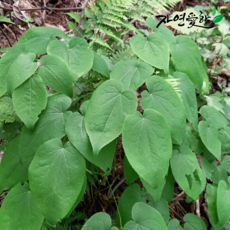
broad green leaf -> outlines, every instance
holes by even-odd
[[[145,110],[143,116],[140,112],[136,112],[126,118],[123,128],[122,133],[122,140],[125,153],[131,165],[141,178],[142,177],[153,189],[157,188],[164,179],[168,171],[169,162],[172,152],[172,145],[169,128],[165,120],[161,114],[156,111],[151,109]]]
[[[29,163],[31,162],[26,161],[21,164],[19,160],[19,146],[20,136],[18,136],[10,142],[7,146],[7,148],[4,152],[0,165],[0,193],[1,193],[5,190],[11,189],[13,187],[19,182],[23,183],[27,180],[28,176],[28,171]]]
[[[223,152],[226,153],[230,153],[230,127],[228,126],[225,127],[220,131],[219,136],[221,143],[221,147]]]
[[[123,229],[124,230],[147,230],[145,229],[152,230],[167,230],[166,224],[165,224],[164,220],[159,212],[155,209],[146,204],[142,203],[139,202],[134,205],[132,211],[132,218],[134,219],[128,222],[127,222]]]
[[[214,108],[210,106],[204,105],[206,106],[202,106],[201,110],[200,108],[200,113],[205,120],[209,123],[209,125],[216,128],[216,129],[220,129],[223,128],[229,124],[229,122],[219,111]]]
[[[135,94],[131,90],[122,91],[122,85],[119,81],[115,80],[109,80],[100,85],[94,92],[92,96],[88,105],[85,118],[85,122],[86,130],[89,136],[93,149],[95,155],[97,155],[102,148],[113,140],[121,133],[123,124],[126,116],[135,112],[137,106],[137,102]]]
[[[185,135],[186,129],[186,120],[185,109],[183,104],[180,98],[170,83],[158,76],[153,76],[147,80],[146,84],[149,92],[143,91],[141,95],[142,97],[141,105],[143,109],[153,109],[159,112],[165,119],[169,125],[172,138],[181,143]]]
[[[65,43],[59,40],[54,40],[49,43],[47,47],[47,51],[48,55],[59,57],[61,59],[68,65],[69,61],[69,53],[67,47]]]
[[[50,55],[46,55],[41,58],[40,61],[42,65],[42,66],[39,67],[38,71],[38,75],[41,77],[45,84],[54,90],[67,95],[67,96],[72,97],[73,93],[72,78],[69,71],[68,67],[65,62],[64,62],[59,58],[55,56]]]
[[[176,67],[177,71],[185,73],[191,80],[197,88],[199,90],[201,90],[203,83],[203,71],[201,71],[203,67],[202,65],[200,53],[197,44],[188,37],[179,35],[180,36],[176,36],[175,43],[169,43],[170,45],[170,51],[172,56],[171,58],[174,65]]]
[[[167,202],[163,199],[162,199],[157,202],[152,202],[148,203],[151,207],[155,208],[162,216],[166,224],[169,222],[169,208]]]
[[[68,48],[69,54],[69,65],[70,71],[75,80],[76,79],[84,75],[85,74],[92,68],[93,64],[94,56],[93,51],[89,49],[89,45],[86,41],[81,38],[72,38],[69,43],[69,50]]]
[[[182,230],[184,229],[180,226],[180,222],[176,219],[171,219],[169,222],[167,228],[168,226],[168,230]]]
[[[167,174],[166,179],[164,187],[162,193],[162,198],[166,200],[167,202],[171,202],[173,198],[174,194],[174,188],[175,182],[171,169],[171,167],[169,167],[168,176]]]
[[[29,190],[29,186],[27,183],[23,186],[20,185],[22,184],[18,184],[12,189],[10,191],[5,198],[2,204],[0,211],[0,229],[5,230],[21,229],[26,230],[37,230],[41,228],[42,224],[44,218],[35,205],[34,201]]]
[[[182,145],[173,151],[173,155],[170,161],[171,165],[172,172],[175,179],[179,185],[185,192],[188,196],[196,200],[198,199],[198,195],[202,192],[205,186],[206,182],[204,175],[199,165],[195,155],[186,145]]]
[[[7,92],[11,94],[15,88],[16,88],[29,78],[30,76],[34,74],[35,70],[38,68],[38,64],[34,62],[36,55],[32,53],[26,53],[28,54],[23,53],[21,54],[20,54],[11,66],[6,77],[7,77]]]
[[[38,119],[38,115],[40,114],[42,110],[46,108],[47,100],[47,94],[45,86],[42,80],[39,76],[39,75],[34,74],[34,75],[24,82],[24,83],[14,90],[13,95],[12,94],[14,108],[17,114],[20,118],[25,124],[28,129],[33,129],[34,125]]]
[[[97,72],[104,75],[105,76],[109,77],[110,72],[109,71],[108,67],[104,59],[99,55],[95,52],[94,53],[94,59],[92,69]]]
[[[9,19],[3,16],[0,16],[0,22],[8,22],[6,23],[16,24],[14,23]]]
[[[25,160],[34,156],[36,151],[40,145],[47,141],[51,139],[57,138],[61,138],[66,135],[65,128],[65,123],[68,116],[70,112],[65,112],[69,107],[71,103],[71,99],[65,95],[59,94],[60,95],[55,95],[48,98],[47,106],[45,110],[41,114],[37,123],[36,123],[33,131],[28,130],[25,126],[23,127],[20,140],[20,158],[22,162]]]
[[[204,58],[201,58],[203,75],[203,83],[201,93],[202,95],[206,95],[209,94],[209,90],[210,86],[209,77],[207,73],[208,72],[208,68],[205,61],[204,62]]]
[[[184,226],[184,230],[207,230],[207,227],[203,220],[199,217],[191,213],[189,213],[185,215],[183,219],[184,219],[185,223]]]
[[[7,91],[7,77],[10,71],[12,72],[11,67],[17,60],[18,56],[24,52],[22,47],[19,46],[17,47],[14,46],[11,50],[4,55],[0,60],[0,70],[1,68],[0,75],[0,83],[1,81],[0,88],[0,97],[6,93]],[[20,70],[21,72],[21,67]]]
[[[206,194],[208,206],[209,220],[212,225],[213,226],[215,230],[221,230],[223,225],[219,224],[219,221],[217,211],[217,188],[214,186],[210,184],[208,184],[206,188]]]
[[[175,40],[175,36],[174,36],[173,32],[164,25],[162,23],[158,28],[156,27],[158,24],[160,22],[151,17],[150,17],[148,18],[147,18],[146,22],[147,26],[148,26],[153,30],[160,35],[162,39],[163,39],[169,43],[169,42],[173,42]]]
[[[137,178],[138,180],[138,175],[132,167],[129,162],[126,156],[125,154],[123,163],[124,173],[127,185],[129,185],[133,183]]]
[[[204,143],[207,149],[219,160],[220,160],[221,154],[221,143],[219,139],[219,135],[218,130],[209,123],[205,121],[201,121],[199,124],[198,129],[199,127],[199,133],[203,143]]]
[[[130,44],[132,49],[137,56],[149,64],[160,69],[162,69],[167,73],[168,73],[169,67],[169,47],[166,41],[162,40],[161,36],[156,33],[151,33],[147,38],[142,35],[139,34],[135,36],[130,39]]]
[[[81,191],[82,186],[83,186],[86,168],[85,160],[78,151],[68,142],[63,146],[60,139],[53,139],[46,142],[39,147],[29,168],[29,175],[30,187],[34,202],[45,218],[50,225],[55,225],[59,221],[66,216],[66,215],[72,207]]]
[[[141,194],[140,188],[138,184],[135,184],[131,185],[127,188],[126,188],[124,192],[123,192],[118,204],[118,208],[121,216],[122,227],[123,226],[129,221],[132,219],[132,214],[131,216],[133,206],[138,202],[146,202],[146,199],[142,197],[142,192]],[[118,226],[121,226],[119,216],[117,211],[117,218]]]
[[[217,194],[217,212],[218,216],[219,224],[223,224],[223,225],[227,223],[230,218],[230,191],[228,187],[229,187],[226,183],[226,182],[222,180],[218,183]]]
[[[115,79],[119,81],[123,84],[123,90],[127,90],[129,89],[133,91],[134,91],[139,87],[145,82],[147,78],[149,78],[152,73],[153,75],[154,70],[151,66],[143,62],[140,62],[136,60],[128,60],[126,61],[121,61],[119,62],[114,66],[110,76],[111,79]]]
[[[178,86],[177,86],[181,93],[182,100],[185,108],[186,114],[186,116],[189,122],[193,124],[194,129],[197,130],[198,128],[198,122],[197,109],[197,105],[196,94],[195,89],[193,84],[187,75],[183,73],[178,72],[174,72],[173,74],[174,78],[178,80]]]
[[[58,41],[53,41],[48,45],[47,50],[48,54],[54,56],[58,57],[64,61],[67,65],[68,66],[73,80],[75,80],[80,77],[87,73],[92,67],[93,65],[94,56],[93,51],[88,48],[88,46],[89,46],[87,42],[80,38],[74,38],[70,40],[69,44],[69,48],[68,49],[64,42]]]
[[[93,215],[85,224],[82,229],[83,230],[118,230],[118,228],[116,227],[111,227],[112,223],[110,216],[106,213],[104,213],[100,212]]]
[[[56,40],[55,36],[62,36],[66,34],[62,31],[56,28],[48,27],[34,27],[32,28],[31,28],[25,32],[16,45],[16,47],[19,46],[23,45],[26,52],[31,52],[37,54],[35,55],[39,55],[47,53],[47,46],[51,41]]]
[[[77,112],[71,114],[68,119],[66,125],[66,132],[68,137],[70,141],[87,160],[99,167],[106,172],[108,168],[111,169],[112,164],[116,148],[116,140],[113,141],[107,145],[102,148],[97,156],[94,155],[93,152],[92,146],[85,128],[85,120],[83,116]]]

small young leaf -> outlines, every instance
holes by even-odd
[[[114,230],[118,230],[118,228],[116,227],[111,227],[112,224],[110,216],[106,213],[104,213],[100,212],[93,215],[85,224],[82,229],[83,230]]]
[[[184,229],[180,226],[180,222],[176,219],[171,219],[168,224],[168,230],[182,230]]]
[[[168,73],[169,67],[169,49],[168,45],[166,41],[161,39],[161,36],[156,33],[151,33],[147,38],[142,35],[139,34],[135,36],[130,39],[130,44],[132,49],[136,55],[147,63],[148,63],[153,66],[163,70],[167,73]]]
[[[144,83],[150,76],[154,71],[154,70],[151,66],[147,64],[142,62],[138,62],[137,60],[129,60],[125,61],[121,61],[119,62],[114,66],[109,78],[119,80],[123,85],[123,90],[127,90],[129,89],[133,91],[134,91]]]
[[[0,22],[8,22],[6,23],[16,24],[14,23],[9,19],[3,16],[0,16]]]
[[[92,68],[93,70],[98,72],[99,73],[104,75],[105,76],[109,77],[109,75],[110,73],[107,65],[103,58],[95,52],[94,53],[94,60]]]
[[[158,76],[153,76],[147,80],[146,84],[149,92],[145,91],[142,92],[142,98],[141,105],[143,109],[153,109],[159,112],[165,119],[169,125],[172,138],[181,143],[185,135],[186,129],[186,118],[184,105],[176,92],[172,86],[165,80]]]
[[[184,226],[184,230],[207,230],[207,227],[203,220],[197,216],[191,213],[189,213],[185,215],[183,219],[184,219],[185,223]]]
[[[72,82],[73,80],[70,74],[68,67],[65,62],[64,62],[59,58],[55,56],[48,55],[41,57],[40,61],[42,65],[42,66],[39,67],[38,71],[38,75],[41,77],[45,84],[54,90],[67,95],[67,96],[72,97],[73,93],[73,89]]]
[[[121,221],[123,226],[129,221],[131,220],[132,214],[131,216],[132,209],[135,203],[140,202],[146,202],[145,198],[141,197],[142,194],[141,193],[140,188],[138,184],[134,184],[132,185],[131,185],[127,188],[125,190],[122,194],[122,195],[119,201],[118,207],[121,217]],[[119,216],[117,211],[117,218],[118,226],[121,226]]]
[[[17,114],[20,118],[25,124],[28,129],[33,129],[34,125],[38,119],[38,115],[40,114],[42,110],[46,108],[47,100],[47,94],[45,86],[42,80],[39,76],[40,75],[34,75],[17,88],[14,91],[12,96],[14,108]]]
[[[127,117],[124,124],[122,132],[122,137],[123,145],[127,158],[132,166],[139,176],[143,178],[153,189],[158,187],[159,185],[164,179],[168,171],[169,162],[172,152],[172,147],[170,134],[168,125],[162,115],[156,111],[151,109],[146,109],[142,117],[141,113],[137,112]]]
[[[146,204],[142,203],[139,202],[134,205],[132,210],[132,214],[133,222],[132,220],[126,223],[125,227],[124,225],[124,230],[136,230],[140,229],[159,230],[167,230],[166,224],[165,224],[164,220],[159,212],[155,209]]]
[[[1,207],[0,212],[0,229],[5,230],[21,229],[26,230],[37,230],[41,228],[42,224],[44,218],[35,205],[33,198],[30,191],[29,190],[29,186],[27,183],[23,186],[19,183],[12,189],[10,191],[5,198]]]
[[[84,182],[86,167],[85,160],[77,150],[68,141],[63,148],[62,143],[60,139],[55,139],[48,141],[39,147],[29,168],[29,179],[31,192],[35,203],[49,224],[54,225],[63,218],[64,218],[72,207],[81,191]]]
[[[86,130],[89,136],[93,149],[95,155],[97,155],[102,148],[113,140],[121,133],[124,120],[127,115],[135,112],[137,106],[137,102],[135,94],[131,90],[122,91],[122,84],[118,81],[112,79],[101,84],[94,92],[92,96],[88,105],[85,118],[85,122]]]
[[[223,128],[229,124],[229,121],[216,109],[210,106],[204,105],[206,106],[202,106],[201,110],[200,108],[200,113],[205,119],[209,124],[211,126],[217,128],[215,129],[219,129]]]
[[[216,13],[216,9],[217,8],[213,7],[212,13],[213,17]]]

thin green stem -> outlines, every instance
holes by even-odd
[[[75,82],[73,82],[74,84],[81,92],[82,93],[85,95],[85,94]]]
[[[116,205],[119,218],[121,228],[120,229],[122,230],[122,228],[123,230],[121,217],[117,202],[112,189],[108,180],[107,178],[106,180],[107,182],[111,191],[113,197],[115,202],[115,206]]]

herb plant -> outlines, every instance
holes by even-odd
[[[129,230],[140,229],[163,230],[186,229],[204,230],[208,228],[202,219],[190,212],[183,217],[184,224],[183,228],[177,219],[173,218],[169,221],[169,210],[167,205],[173,198],[175,180],[187,196],[187,200],[198,200],[200,195],[206,190],[209,218],[213,228],[217,230],[227,226],[230,218],[229,155],[224,155],[230,151],[229,141],[230,134],[229,117],[223,115],[220,110],[208,105],[202,106],[198,112],[196,93],[204,96],[209,93],[209,82],[205,64],[202,60],[197,44],[186,36],[174,36],[170,30],[162,25],[156,29],[158,22],[149,17],[145,23],[156,32],[146,36],[139,34],[130,39],[130,47],[139,59],[121,61],[116,63],[110,72],[105,61],[101,56],[89,49],[88,43],[79,37],[73,38],[67,43],[56,38],[65,34],[61,31],[53,28],[30,28],[11,50],[0,59],[0,96],[7,95],[11,98],[15,112],[24,125],[19,135],[10,142],[5,151],[0,166],[0,193],[8,191],[0,210],[0,229],[8,230],[17,229],[39,230],[45,223],[54,226],[64,218],[68,218],[82,198],[86,188],[86,172],[91,172],[85,162],[91,162],[109,175],[114,157],[117,137],[122,133],[122,142],[125,153],[124,170],[128,187],[122,195],[117,206],[117,225],[112,224],[110,216],[106,213],[96,213],[85,224],[81,230],[113,230],[120,229]],[[77,112],[72,103],[75,99],[74,90],[78,85],[79,79],[90,71],[95,71],[104,76],[103,80],[88,100],[84,100]],[[138,102],[134,92],[145,83],[147,89],[142,92],[141,106],[144,112],[137,108]],[[133,183],[138,177],[141,181],[145,190]],[[201,154],[200,160],[201,168],[196,157]]]

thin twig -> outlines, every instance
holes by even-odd
[[[108,198],[111,198],[111,195],[114,194],[118,187],[127,179],[125,177],[120,180],[113,189],[112,191],[112,194],[111,194],[111,192],[108,192]],[[110,191],[110,190],[109,190]]]
[[[75,37],[79,36],[78,35],[78,31],[79,32],[82,21],[83,21],[85,9],[87,5],[88,1],[89,0],[85,0],[84,4],[82,6],[82,10],[80,20],[78,26],[76,30]]]
[[[200,206],[199,197],[197,201],[196,199],[195,205],[196,203],[196,214],[199,218],[200,216]]]
[[[16,8],[20,11],[33,11],[40,10],[44,10],[48,9],[46,10],[61,11],[74,11],[83,10],[83,7],[67,8],[53,8],[47,7],[41,6],[43,7],[29,8]],[[13,11],[13,8],[2,7],[1,9],[2,9],[6,11]]]
[[[9,45],[12,47],[12,45],[8,37],[4,31],[1,27],[0,25],[0,29],[5,37],[8,41]]]
[[[176,197],[172,199],[172,203],[173,202],[177,200],[182,197],[185,193],[183,190],[181,193],[176,196]]]
[[[44,7],[45,9],[43,10],[42,19],[43,23],[42,21],[44,27],[45,25],[45,21],[46,13],[46,0],[43,0]]]

